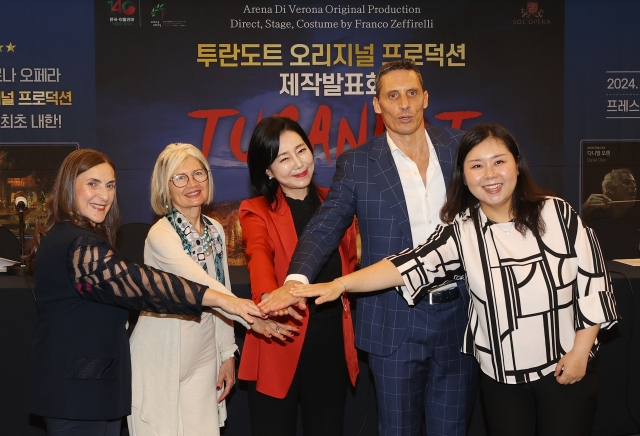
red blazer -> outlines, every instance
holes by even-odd
[[[258,304],[263,293],[271,292],[282,285],[287,275],[288,267],[298,240],[290,209],[283,194],[278,191],[278,209],[273,211],[263,196],[241,202],[239,215],[251,281],[252,300]],[[240,361],[238,377],[244,380],[257,381],[257,391],[281,399],[285,397],[291,384],[298,362],[308,323],[308,308],[302,320],[294,323],[290,318],[282,318],[289,324],[298,326],[299,334],[291,342],[283,343],[273,340],[267,340],[249,330],[246,337]],[[356,377],[358,373],[358,364],[354,342],[354,334],[350,308],[348,299],[343,296],[343,327],[345,354],[351,383],[355,385]],[[345,232],[339,250],[342,260],[342,274],[348,274],[355,269],[357,255],[355,222]],[[328,188],[317,188],[322,199],[326,196]]]

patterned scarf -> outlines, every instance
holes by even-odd
[[[216,280],[225,285],[225,277],[223,267],[223,248],[222,239],[215,227],[209,219],[203,215],[200,215],[202,221],[205,228],[205,235],[201,238],[191,224],[175,207],[171,213],[167,214],[166,217],[172,225],[180,237],[185,252],[207,272],[205,245],[208,241],[205,237],[209,236],[214,254],[214,262],[216,273]]]

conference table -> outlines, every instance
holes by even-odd
[[[597,359],[597,369],[599,381],[598,402],[592,429],[592,436],[618,436],[640,433],[640,267],[633,267],[612,261],[607,263],[612,276],[620,320],[611,330],[601,332],[599,336],[601,344]],[[36,308],[30,277],[10,276],[0,272],[0,349],[2,353],[0,360],[0,434],[15,436],[45,436],[42,419],[27,413],[27,393],[29,381],[29,355],[35,335]],[[375,436],[377,432],[375,394],[364,355],[362,355],[358,385],[348,393],[345,429],[345,435]],[[227,435],[250,436],[249,423],[246,401],[246,388],[239,382],[228,403],[229,418],[222,434]],[[247,298],[250,293],[249,279],[245,267],[231,267],[230,272],[234,293]],[[482,436],[486,434],[481,414],[481,405],[476,403],[469,436]],[[236,327],[237,342],[242,345],[244,330]]]

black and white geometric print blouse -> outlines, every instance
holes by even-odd
[[[478,224],[459,214],[451,225],[440,227],[423,245],[389,257],[403,276],[406,287],[397,288],[410,305],[426,294],[430,288],[451,279],[465,277],[471,297],[470,317],[463,345],[463,352],[475,355],[484,373],[500,382],[511,384],[533,381],[553,372],[559,359],[572,349],[576,330],[599,324],[605,329],[613,325],[618,317],[610,279],[594,232],[585,226],[575,211],[562,198],[546,198],[541,214],[547,229],[542,237],[536,237],[529,231],[524,237],[510,225],[492,223],[480,209]],[[596,352],[597,342],[591,352]]]

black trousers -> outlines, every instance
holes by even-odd
[[[298,406],[301,410],[303,431],[305,436],[339,436],[343,434],[345,400],[349,381],[344,352],[341,313],[326,319],[310,319],[301,353],[292,384],[285,398],[279,399],[261,393],[256,390],[256,382],[248,382],[248,396],[252,436],[295,436],[297,427]]]
[[[490,436],[589,436],[596,401],[597,381],[595,372],[589,368],[584,378],[575,384],[562,385],[557,382],[553,373],[533,382],[521,384],[506,384],[497,382],[483,373],[480,378],[480,389]]]

